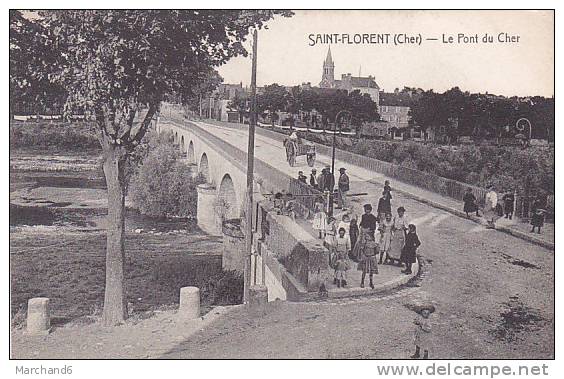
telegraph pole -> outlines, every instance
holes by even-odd
[[[255,128],[257,119],[256,114],[256,83],[257,61],[257,42],[258,36],[256,28],[253,33],[252,60],[251,91],[251,103],[248,142],[248,147],[247,151],[248,155],[247,170],[247,187],[246,222],[245,234],[246,244],[244,274],[244,303],[248,302],[249,296],[252,249],[252,232],[253,198],[254,164],[254,150]]]

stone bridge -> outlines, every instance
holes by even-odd
[[[252,282],[266,284],[269,294],[269,300],[281,299],[302,300],[317,296],[320,286],[327,279],[329,271],[329,255],[327,249],[300,226],[288,217],[277,215],[271,210],[270,202],[262,195],[278,192],[282,190],[296,192],[298,186],[295,179],[257,158],[255,162],[255,179],[253,191],[253,244],[255,253],[252,257]],[[194,172],[202,175],[207,182],[198,186],[197,215],[198,226],[204,231],[212,235],[224,236],[223,268],[242,270],[245,254],[244,234],[231,231],[225,224],[232,220],[236,220],[242,217],[246,208],[246,176],[247,154],[213,134],[197,123],[181,119],[161,118],[157,124],[158,132],[171,132],[176,146],[185,154],[186,162],[194,168]]]
[[[184,124],[168,121],[160,121],[158,130],[172,132],[174,142],[186,156],[187,164],[193,166],[194,170],[205,178],[206,183],[198,186],[197,222],[200,228],[209,234],[216,235],[221,235],[221,222],[227,219],[239,218],[243,209],[246,190],[246,170],[243,162],[234,157],[229,156],[225,150],[226,146],[212,136],[208,135],[194,124]]]

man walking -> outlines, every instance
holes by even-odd
[[[315,168],[311,170],[311,172],[309,182],[310,186],[314,188],[315,189],[319,189],[317,177],[317,172]]]
[[[514,203],[515,199],[514,192],[512,189],[508,189],[505,193],[502,198],[504,206],[504,210],[505,218],[511,220],[514,212]]]
[[[349,191],[350,187],[350,183],[348,175],[346,174],[346,170],[345,168],[341,168],[339,169],[340,173],[340,176],[338,181],[339,207],[344,210],[346,210],[347,205],[346,198],[347,192]]]
[[[323,185],[321,189],[321,190],[325,192],[325,191],[332,192],[334,188],[335,183],[335,179],[333,173],[332,175],[331,170],[329,166],[328,166],[323,169],[322,174],[324,179],[323,181]],[[321,185],[321,180],[320,182],[320,187]]]
[[[333,176],[330,171],[330,167],[326,166],[322,171],[318,180],[319,190],[323,192],[327,201],[326,210],[329,215],[333,215],[333,203],[332,205],[333,199],[332,192],[335,184],[335,180]]]
[[[307,184],[307,178],[304,174],[303,171],[299,171],[298,174],[298,180],[303,183],[306,184]]]

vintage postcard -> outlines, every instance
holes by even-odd
[[[61,9],[11,9],[9,13],[9,181],[10,359],[348,359],[403,360],[374,368],[373,375],[392,375],[392,366],[422,375],[547,375],[546,364],[521,360],[553,360],[555,355],[555,10],[404,10]],[[65,374],[72,362],[42,367],[23,360],[14,374]],[[440,359],[517,360],[506,366],[486,363],[486,372],[477,373],[472,365],[440,365]]]

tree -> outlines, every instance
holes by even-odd
[[[47,106],[62,105],[67,95],[65,90],[60,85],[53,83],[35,67],[55,65],[58,58],[51,49],[43,27],[23,16],[22,12],[17,10],[10,10],[9,30],[10,58],[9,78],[10,100],[10,116],[16,111],[16,107],[24,106],[38,112]]]
[[[361,94],[359,90],[349,92],[348,97],[347,108],[352,114],[351,124],[355,129],[358,137],[360,135],[360,129],[362,124],[379,120],[379,115],[377,109],[377,105],[368,93]]]
[[[264,87],[264,92],[257,96],[257,109],[259,113],[268,112],[272,125],[274,125],[275,119],[277,116],[277,112],[286,110],[288,106],[290,96],[284,87],[275,83]]]
[[[284,87],[275,83],[264,87],[264,91],[257,97],[257,109],[259,113],[267,113],[269,116],[273,126],[278,116],[276,112],[286,111],[289,105],[291,96]]]
[[[104,325],[117,325],[127,317],[127,304],[124,283],[124,234],[125,226],[124,209],[126,183],[125,170],[128,159],[145,134],[163,99],[171,94],[185,100],[194,94],[194,89],[204,74],[235,56],[248,54],[242,43],[249,33],[249,28],[259,28],[276,14],[290,16],[292,12],[264,10],[247,11],[235,10],[45,10],[36,19],[28,21],[39,29],[32,31],[42,47],[38,50],[28,46],[34,53],[44,54],[45,58],[39,57],[30,71],[42,79],[46,78],[64,88],[68,92],[66,112],[79,108],[89,109],[94,113],[104,158],[103,166],[108,190],[108,221],[106,263],[106,281],[103,316]]]
[[[248,96],[244,95],[245,94],[236,93],[234,98],[230,101],[227,107],[229,110],[238,112],[239,116],[239,122],[243,122],[244,117],[248,117],[250,110],[250,105],[249,101]]]
[[[179,99],[182,101],[187,103],[188,107],[191,111],[197,112],[200,117],[202,116],[202,102],[204,98],[209,97],[218,86],[220,84],[223,82],[223,79],[217,71],[216,69],[210,67],[208,70],[204,70],[201,74],[197,83],[193,87],[192,91],[194,96],[191,96],[187,99]]]

